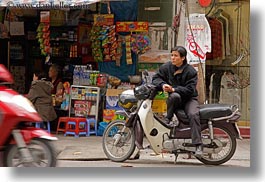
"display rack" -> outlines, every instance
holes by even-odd
[[[80,117],[95,118],[97,122],[98,118],[99,101],[100,97],[100,87],[86,86],[72,85],[70,89],[70,102],[69,117]]]
[[[22,94],[24,94],[26,89],[26,77],[28,76],[26,70],[27,66],[25,65],[27,64],[25,61],[25,40],[23,37],[19,37],[17,38],[13,38],[13,40],[10,40],[9,43],[9,53],[8,60],[9,58],[8,67],[9,69],[14,78],[15,83],[11,85],[11,88],[18,92]]]

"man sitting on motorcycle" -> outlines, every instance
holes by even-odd
[[[187,52],[185,48],[181,46],[177,46],[171,49],[171,61],[168,62],[161,65],[157,73],[152,77],[152,82],[158,89],[168,93],[167,106],[167,115],[165,119],[166,124],[169,124],[171,122],[175,112],[178,109],[183,108],[189,119],[191,128],[191,134],[192,142],[196,147],[195,155],[198,156],[202,155],[201,127],[200,122],[199,107],[198,98],[197,100],[198,93],[196,89],[197,82],[198,78],[197,75],[197,71],[190,65],[187,62],[186,55],[187,57]]]

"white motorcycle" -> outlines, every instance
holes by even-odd
[[[168,125],[163,122],[163,117],[160,117],[152,111],[152,102],[157,92],[152,85],[144,84],[137,87],[133,90],[124,91],[120,96],[120,103],[126,109],[123,111],[117,111],[117,113],[128,118],[126,121],[114,121],[109,124],[105,130],[103,136],[103,149],[106,156],[111,160],[117,162],[121,162],[130,158],[134,152],[137,146],[138,149],[143,149],[143,137],[145,136],[150,144],[150,148],[157,154],[167,152],[175,155],[175,162],[179,154],[187,153],[195,154],[195,147],[191,142],[191,130],[187,116],[183,110],[179,110],[175,113],[178,119],[178,123],[170,124]],[[233,105],[217,104],[206,104],[201,106],[200,110],[201,130],[201,134],[203,145],[203,155],[196,158],[203,163],[209,165],[219,165],[224,163],[231,159],[235,152],[237,144],[236,138],[241,139],[240,133],[236,123],[240,117],[240,113],[237,107]]]

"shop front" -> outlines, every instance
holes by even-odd
[[[0,44],[1,48],[0,61],[7,66],[14,76],[16,82],[12,87],[21,94],[26,94],[31,85],[33,69],[40,68],[48,72],[49,66],[54,63],[61,65],[63,81],[71,85],[66,84],[64,99],[55,102],[60,109],[65,110],[66,115],[70,117],[92,117],[96,115],[97,122],[109,122],[118,117],[113,114],[116,109],[120,109],[117,104],[118,95],[121,91],[134,88],[140,81],[132,81],[132,76],[141,77],[142,70],[148,70],[150,74],[154,73],[160,65],[170,59],[170,49],[176,45],[184,45],[189,51],[190,63],[198,70],[199,78],[198,88],[201,103],[226,103],[239,105],[242,115],[241,126],[248,127],[250,122],[250,78],[249,32],[250,2],[241,0],[213,0],[207,5],[201,5],[199,1],[184,0],[157,1],[145,0],[114,1],[102,2],[97,0],[93,1],[76,2],[72,1],[45,3],[31,2],[31,9],[23,2],[16,2],[10,5],[1,0],[1,27]],[[161,97],[157,102],[163,105],[165,98]]]

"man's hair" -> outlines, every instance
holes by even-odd
[[[177,47],[173,47],[171,50],[171,53],[174,51],[180,52],[179,53],[181,57],[185,57],[184,61],[183,62],[183,63],[187,63],[187,57],[186,59],[187,53],[187,51],[185,47],[181,46],[175,46]]]
[[[36,77],[37,75],[38,79],[38,80],[45,79],[47,78],[47,74],[43,71],[39,70],[35,70],[34,73]]]
[[[186,57],[187,56],[187,52],[185,48],[182,46],[177,46],[173,48],[172,47],[171,52],[174,51],[178,51],[179,52],[181,57],[185,57],[184,56]]]

